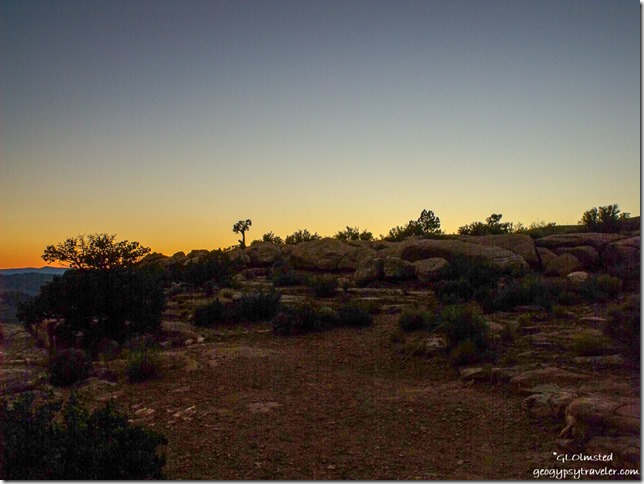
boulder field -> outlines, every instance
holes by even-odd
[[[511,234],[488,236],[458,236],[435,239],[413,237],[401,242],[373,241],[342,241],[330,238],[300,243],[296,245],[278,245],[262,242],[254,243],[244,249],[237,248],[228,252],[231,259],[239,262],[246,268],[265,268],[281,261],[296,269],[309,271],[337,273],[352,278],[359,286],[380,280],[389,281],[415,279],[423,282],[437,280],[446,267],[456,258],[462,258],[487,264],[503,272],[512,273],[531,271],[541,271],[547,276],[563,277],[579,271],[603,271],[611,273],[636,269],[640,263],[640,236],[593,233],[578,233],[547,236],[536,240],[525,234]],[[158,253],[148,254],[141,263],[157,263],[165,267],[197,262],[209,253],[205,250],[194,250],[187,254],[180,252],[169,257]]]

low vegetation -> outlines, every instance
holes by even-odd
[[[58,402],[35,403],[34,394],[24,393],[11,403],[5,399],[0,404],[0,422],[2,426],[2,474],[5,479],[16,480],[128,480],[161,479],[166,457],[159,448],[167,444],[165,437],[158,433],[130,423],[127,417],[116,410],[113,404],[109,403],[91,413],[81,406],[73,393],[68,402],[63,406]]]

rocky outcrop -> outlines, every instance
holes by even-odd
[[[579,270],[583,268],[583,266],[577,257],[569,253],[565,253],[553,259],[546,265],[544,272],[545,276],[566,276],[571,273]]]
[[[282,253],[280,246],[270,243],[261,242],[263,243],[255,243],[244,250],[245,254],[249,257],[251,265],[259,267],[265,267],[269,266],[282,258]]]
[[[543,247],[551,250],[563,247],[570,247],[591,246],[600,253],[611,243],[625,238],[624,236],[615,234],[591,233],[575,233],[571,234],[560,234],[548,236],[535,240],[536,247]]]
[[[598,251],[591,246],[578,246],[576,247],[560,247],[555,249],[555,253],[560,256],[564,254],[570,254],[576,257],[582,265],[583,268],[593,268],[599,264],[600,258]]]
[[[422,282],[431,282],[439,279],[441,275],[449,266],[449,262],[443,258],[431,258],[429,259],[424,259],[413,263],[418,280]]]
[[[520,256],[534,269],[540,268],[540,260],[537,254],[534,240],[529,236],[525,234],[501,234],[503,235],[473,236],[461,236],[460,239],[466,242],[493,247],[497,247],[506,249]]]
[[[540,247],[536,247],[536,250],[539,257],[541,263],[541,267],[545,268],[549,262],[556,258],[558,256],[554,252],[548,249]]]
[[[621,266],[622,270],[633,271],[639,269],[640,263],[640,236],[636,236],[613,242],[608,244],[602,255],[603,265],[612,272],[613,272]]]
[[[375,255],[375,251],[366,247],[351,245],[335,239],[326,238],[319,240],[301,243],[294,246],[290,252],[289,258],[292,265],[296,268],[301,269],[331,271],[355,271],[358,267],[360,262]]]
[[[412,278],[416,276],[416,267],[410,262],[394,257],[388,257],[383,260],[383,278],[386,280],[400,280]]]
[[[504,248],[465,242],[461,240],[451,239],[412,239],[400,243],[400,258],[412,262],[433,258],[443,258],[449,261],[457,257],[462,257],[476,261],[487,263],[500,270],[509,272],[529,269],[528,263],[522,257]]]

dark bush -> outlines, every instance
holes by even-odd
[[[556,287],[539,276],[533,275],[529,275],[520,280],[514,279],[509,281],[501,288],[496,293],[492,299],[492,309],[502,311],[511,311],[515,306],[524,305],[535,305],[540,306],[550,312],[557,301],[557,296],[558,292]]]
[[[80,271],[69,270],[41,288],[40,294],[20,308],[19,316],[27,327],[46,318],[62,319],[63,321],[57,328],[56,337],[72,347],[77,333],[83,333],[82,345],[94,354],[97,346],[105,337],[121,343],[129,336],[155,331],[159,326],[165,302],[162,280],[163,275],[157,268],[149,267],[140,269],[122,268]]]
[[[639,364],[640,357],[641,335],[641,330],[640,295],[630,298],[623,304],[609,311],[609,321],[604,327],[604,333],[612,338],[625,352],[631,359]]]
[[[336,322],[335,318],[329,317],[321,314],[308,304],[295,307],[283,307],[277,315],[272,320],[273,332],[278,335],[296,335],[308,332],[323,331],[331,329]]]
[[[331,298],[335,296],[335,290],[337,286],[337,278],[332,276],[325,275],[313,277],[309,283],[315,297],[324,298]]]
[[[227,312],[225,306],[217,299],[216,299],[210,303],[199,306],[195,309],[194,314],[193,322],[196,326],[205,327],[213,327],[217,322],[221,323],[226,321]]]
[[[89,362],[86,353],[78,349],[71,348],[64,349],[59,352],[50,359],[49,366],[50,380],[53,386],[69,386],[87,377],[89,366]]]
[[[269,276],[272,282],[275,287],[282,287],[300,285],[304,284],[306,282],[305,278],[296,272],[291,265],[282,260],[278,260],[269,268]]]
[[[91,413],[80,406],[73,393],[67,404],[61,409],[60,403],[50,401],[35,407],[33,394],[27,393],[22,395],[11,404],[4,399],[0,406],[0,421],[2,425],[2,478],[14,480],[127,480],[161,479],[165,456],[157,451],[158,446],[167,445],[167,440],[160,434],[129,423],[128,418],[120,413],[109,403]]]
[[[461,343],[469,339],[479,353],[486,351],[488,340],[486,323],[482,316],[474,311],[472,307],[464,305],[452,305],[444,308],[441,312],[439,317],[447,342],[447,347],[451,350]]]
[[[421,330],[426,331],[434,329],[437,325],[437,321],[434,315],[428,311],[416,309],[407,309],[400,315],[398,323],[401,331],[406,332],[417,331]]]
[[[266,292],[262,289],[254,293],[248,294],[244,294],[234,307],[234,314],[233,316],[235,321],[242,321],[253,322],[272,319],[278,312],[280,308],[281,293],[272,288]]]
[[[621,293],[622,287],[622,283],[621,279],[605,274],[601,274],[601,275],[589,277],[586,281],[582,282],[579,287],[579,293],[583,299],[589,302],[605,302],[616,297]]]
[[[362,327],[371,325],[373,321],[373,316],[367,312],[352,304],[347,304],[342,306],[338,309],[339,321],[339,325],[350,326],[355,326]]]
[[[132,383],[150,380],[161,376],[161,358],[159,352],[159,346],[156,340],[150,335],[145,335],[133,338],[126,343],[127,352],[125,369],[127,380]]]
[[[190,262],[186,265],[175,265],[171,270],[170,279],[175,282],[184,282],[194,288],[198,288],[202,287],[208,283],[214,283],[222,287],[230,287],[234,271],[237,267],[237,264],[231,261],[229,255],[220,249],[209,252],[197,262]]]
[[[465,302],[470,300],[483,301],[489,298],[491,293],[495,290],[498,282],[502,275],[500,271],[485,261],[473,258],[459,257],[454,257],[442,272],[440,281],[436,283],[435,288],[439,300],[444,304],[455,304]]]

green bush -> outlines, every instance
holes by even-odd
[[[446,339],[448,349],[451,350],[464,341],[469,340],[475,347],[478,353],[481,353],[487,349],[488,338],[486,322],[482,316],[474,311],[472,307],[464,305],[452,305],[444,308],[441,312],[439,316]]]
[[[199,306],[195,308],[193,320],[194,325],[202,327],[211,327],[220,322],[224,322],[226,318],[226,307],[217,299],[216,299],[210,303]]]
[[[332,276],[325,275],[313,277],[309,283],[315,297],[322,298],[331,298],[335,296],[335,290],[337,286],[337,278]]]
[[[73,393],[67,404],[61,409],[60,403],[50,401],[36,407],[33,394],[26,393],[21,395],[11,404],[5,398],[0,405],[0,421],[2,425],[2,474],[4,479],[17,480],[128,480],[161,479],[166,457],[156,449],[168,443],[165,437],[155,432],[129,423],[128,418],[119,412],[109,403],[91,413],[80,406]]]
[[[72,385],[78,381],[87,377],[89,366],[89,361],[85,352],[78,349],[71,348],[64,349],[59,352],[50,359],[49,366],[50,380],[53,386],[67,386]]]
[[[440,281],[436,283],[435,288],[438,299],[444,304],[456,304],[466,302],[471,300],[482,301],[489,299],[490,295],[496,288],[498,282],[502,275],[500,271],[485,261],[458,256],[451,259],[449,265],[442,272]]]
[[[242,297],[235,306],[233,317],[235,321],[243,321],[254,322],[264,320],[270,320],[278,313],[280,306],[281,294],[272,288],[266,292],[262,289],[254,293],[248,294],[243,294]]]

